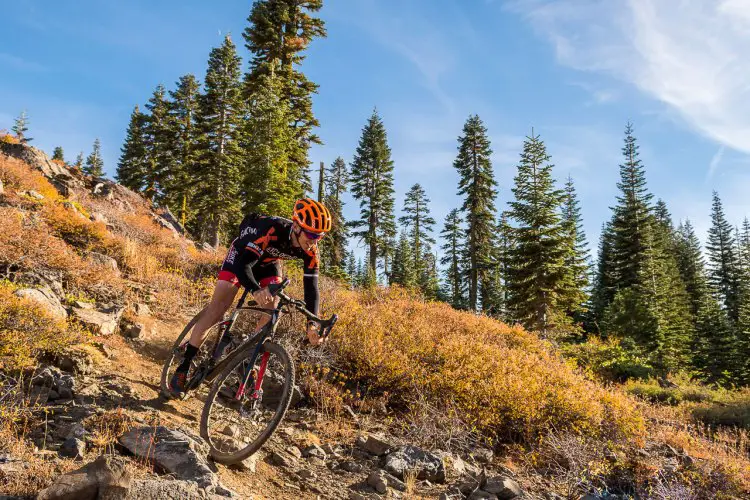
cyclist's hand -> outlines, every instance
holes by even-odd
[[[316,323],[312,322],[307,325],[307,337],[309,341],[312,346],[317,346],[323,343],[326,339],[319,336],[319,331],[320,325]]]
[[[260,305],[258,306],[269,309],[273,308],[274,304],[274,298],[269,291],[267,287],[252,293],[255,301]]]

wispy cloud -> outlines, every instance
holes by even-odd
[[[632,85],[675,110],[683,120],[696,130],[721,144],[750,154],[750,2],[742,0],[726,0],[707,2],[666,2],[659,0],[631,0],[624,2],[606,2],[599,0],[519,0],[509,4],[512,9],[521,13],[543,37],[547,37],[554,46],[559,63],[578,69],[606,73]]]
[[[724,154],[725,148],[724,146],[721,146],[714,155],[711,160],[709,166],[706,176],[706,181],[710,181],[713,177],[714,174],[717,169],[719,164],[721,161]]]
[[[42,72],[47,71],[46,67],[40,64],[11,54],[0,52],[0,66],[3,66],[7,68],[11,68],[15,70],[35,72]]]

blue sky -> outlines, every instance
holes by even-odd
[[[463,123],[470,114],[478,113],[489,130],[499,191],[498,208],[505,209],[524,137],[534,130],[546,143],[559,180],[572,175],[578,191],[591,248],[595,248],[601,224],[609,218],[615,196],[624,126],[629,119],[634,123],[651,192],[665,200],[676,221],[689,216],[705,241],[713,189],[720,191],[729,219],[738,225],[746,214],[750,172],[750,4],[741,0],[680,2],[680,8],[660,0],[605,2],[598,0],[325,0],[320,16],[325,20],[329,37],[313,42],[302,70],[321,87],[313,108],[322,125],[318,133],[326,144],[312,149],[310,161],[330,163],[337,155],[351,161],[362,127],[375,105],[386,124],[395,163],[397,207],[402,208],[404,192],[417,181],[428,191],[439,230],[446,212],[461,203],[456,194],[457,175],[452,165]],[[4,6],[0,24],[0,128],[9,129],[22,109],[28,110],[33,144],[49,152],[59,144],[71,160],[81,150],[87,155],[96,136],[102,140],[106,173],[113,175],[130,113],[135,104],[144,104],[159,82],[171,89],[182,74],[193,73],[202,81],[209,51],[230,31],[246,64],[248,57],[241,38],[251,1],[204,2],[195,0],[148,2],[18,0]],[[351,201],[345,209],[351,217],[357,210]]]

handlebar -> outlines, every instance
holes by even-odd
[[[328,336],[338,319],[338,315],[334,314],[327,320],[321,318],[306,309],[305,302],[288,296],[282,291],[290,284],[290,280],[286,278],[281,283],[268,285],[269,292],[272,296],[281,298],[279,306],[290,305],[309,319],[321,324],[321,337],[324,338]]]

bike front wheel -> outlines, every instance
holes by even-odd
[[[200,425],[201,435],[209,444],[211,457],[217,462],[228,465],[238,463],[255,453],[271,436],[285,415],[293,395],[295,379],[295,368],[287,351],[280,345],[270,341],[265,341],[255,359],[251,359],[257,345],[249,347],[237,354],[236,359],[229,363],[213,384],[204,405]],[[262,383],[257,384],[258,377]]]

